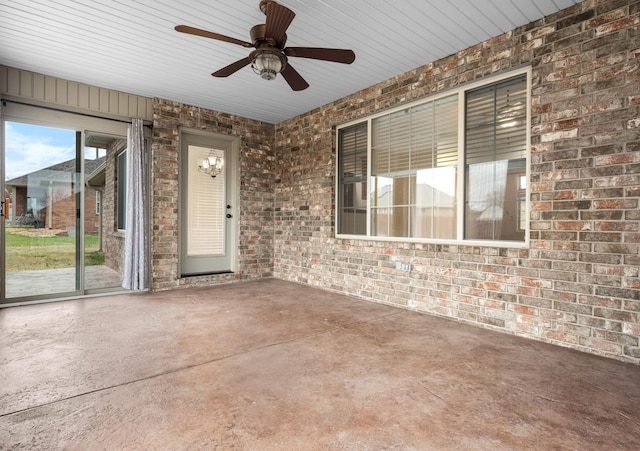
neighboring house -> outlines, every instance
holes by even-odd
[[[77,200],[75,196],[77,192],[75,176],[76,170],[76,160],[69,160],[7,181],[5,185],[11,197],[12,211],[10,217],[12,226],[31,226],[61,231],[71,235],[76,233],[76,206]],[[84,234],[89,235],[99,234],[100,216],[96,208],[96,188],[89,186],[85,186],[85,213]],[[90,173],[105,162],[105,156],[97,159],[85,161],[86,173]]]

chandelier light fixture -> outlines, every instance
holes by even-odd
[[[221,173],[224,167],[224,160],[220,157],[214,155],[212,149],[208,156],[201,160],[198,166],[198,171],[206,174],[213,178],[214,178]]]

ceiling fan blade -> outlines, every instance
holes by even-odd
[[[281,43],[287,29],[291,23],[295,16],[295,13],[291,10],[275,2],[271,2],[267,4],[266,11],[266,20],[265,37],[274,39],[277,43]]]
[[[175,27],[176,31],[180,32],[204,37],[235,44],[240,45],[244,47],[249,48],[254,47],[251,43],[243,41],[238,39],[215,33],[200,29],[185,25],[179,25]]]
[[[355,54],[352,50],[321,48],[297,47],[287,47],[284,51],[287,56],[314,59],[340,63],[351,64],[355,59]]]
[[[302,77],[291,65],[287,63],[281,73],[283,77],[294,91],[300,91],[305,89],[309,87],[309,84]]]
[[[246,57],[231,64],[211,74],[212,76],[217,77],[227,77],[251,63],[251,58]]]

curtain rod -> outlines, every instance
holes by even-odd
[[[40,108],[47,110],[58,112],[78,115],[82,116],[87,117],[116,122],[129,124],[132,122],[122,119],[118,119],[112,118],[86,113],[71,111],[60,108],[53,107],[49,106],[45,106],[37,105],[19,101],[8,99],[2,99],[3,106],[6,106],[6,102],[20,105],[27,106],[31,107]],[[145,127],[152,128],[152,124],[148,123],[150,121],[143,121],[143,126]]]

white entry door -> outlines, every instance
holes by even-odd
[[[235,197],[236,139],[225,135],[203,134],[195,132],[183,131],[181,136],[181,239],[180,267],[182,276],[233,272],[235,259],[235,211],[237,211]],[[209,168],[202,162],[209,161]],[[215,170],[217,161],[219,170]]]

